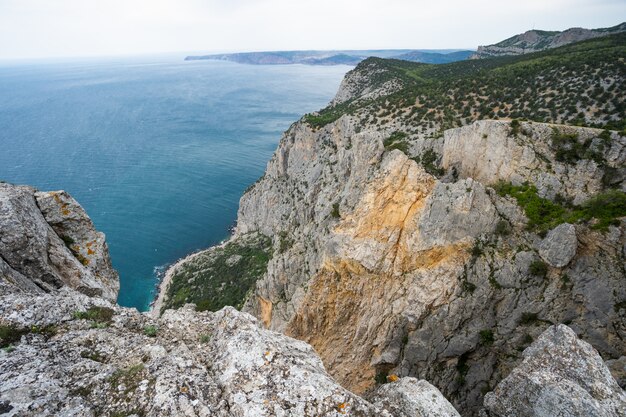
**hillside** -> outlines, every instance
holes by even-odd
[[[499,386],[520,377],[512,371],[527,361],[522,353],[553,324],[565,323],[596,349],[622,387],[626,385],[622,370],[626,348],[626,253],[626,140],[624,119],[626,34],[616,34],[532,54],[434,65],[370,57],[348,73],[331,105],[294,123],[284,135],[262,178],[241,197],[236,232],[223,249],[214,249],[176,265],[170,285],[165,287],[167,306],[193,302],[208,309],[213,295],[247,294],[233,301],[269,327],[310,343],[320,355],[331,375],[344,386],[367,397],[384,383],[387,375],[425,378],[439,389],[464,416],[508,416],[506,407],[499,408],[491,402]],[[245,289],[221,270],[229,264],[234,271],[246,264],[255,264],[253,276],[245,275]],[[516,390],[510,404],[520,404]],[[538,416],[527,410],[519,416]]]
[[[403,61],[372,58],[365,61],[347,75],[333,103],[317,113],[307,116],[306,120],[312,127],[321,127],[347,114],[357,116],[366,124],[390,129],[399,124],[409,125],[411,132],[423,137],[434,137],[440,135],[442,130],[467,124],[479,119],[520,118],[537,121],[619,129],[625,128],[626,110],[623,91],[624,74],[626,70],[626,34],[622,33],[532,54],[483,60],[472,60],[437,66],[411,63]]]
[[[532,30],[514,36],[493,45],[479,46],[477,52],[471,56],[472,59],[511,55],[517,55],[550,49],[585,40],[606,36],[617,33],[626,31],[626,22],[612,27],[596,29],[572,28],[562,31],[554,31]]]

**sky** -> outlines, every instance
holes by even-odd
[[[571,27],[609,27],[626,20],[626,0],[346,0],[0,0],[0,59],[134,55],[176,52],[221,52],[316,49],[418,49],[475,48],[479,45],[490,44],[530,29],[561,30]]]

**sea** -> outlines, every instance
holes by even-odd
[[[66,190],[84,207],[98,229],[106,234],[113,265],[120,274],[119,304],[146,311],[155,295],[159,277],[166,267],[187,254],[218,243],[227,237],[236,219],[239,199],[246,188],[261,176],[284,131],[304,114],[325,107],[334,95],[344,75],[351,68],[346,66],[252,66],[220,61],[184,61],[184,55],[88,59],[0,62],[0,180],[17,184],[28,184],[42,190]]]

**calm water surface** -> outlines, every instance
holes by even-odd
[[[0,180],[21,184],[29,184],[43,190],[66,189],[81,203],[100,230],[106,233],[114,267],[120,272],[121,281],[120,304],[146,310],[153,297],[158,269],[195,250],[212,245],[225,238],[236,217],[238,201],[245,188],[261,176],[282,132],[303,114],[324,107],[336,91],[348,67],[272,66],[249,66],[217,61],[185,61],[178,57],[166,57],[57,62],[0,63]]]

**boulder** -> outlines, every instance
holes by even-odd
[[[544,239],[539,243],[539,254],[543,260],[552,266],[557,268],[561,268],[569,264],[574,257],[576,253],[578,243],[575,228],[572,224],[567,223],[563,223],[550,231]]]
[[[564,325],[550,326],[533,344],[523,352],[524,361],[499,383],[494,391],[487,393],[484,400],[485,414],[490,417],[552,417],[557,416],[580,417],[626,417],[626,395],[614,379],[598,353],[591,345],[579,339],[572,329]]]
[[[376,389],[370,399],[374,404],[390,412],[396,417],[461,417],[456,410],[441,393],[438,389],[426,381],[410,377],[405,377],[396,381],[382,385]]]

